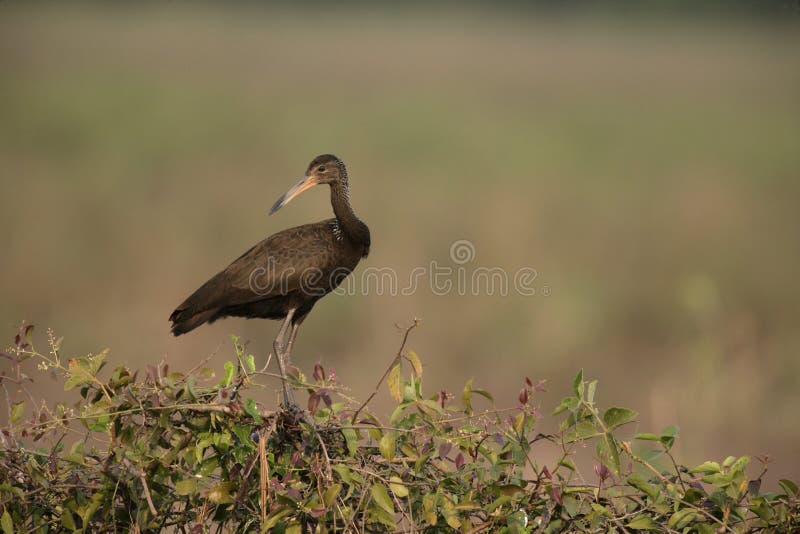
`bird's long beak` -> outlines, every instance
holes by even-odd
[[[290,202],[291,200],[305,191],[320,183],[315,176],[308,176],[310,177],[305,177],[278,198],[270,210],[269,214],[271,215]]]

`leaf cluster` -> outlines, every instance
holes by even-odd
[[[492,394],[468,382],[459,395],[423,392],[423,362],[415,352],[404,350],[408,334],[375,391],[384,386],[397,405],[387,417],[380,417],[352,399],[333,374],[316,365],[310,380],[297,370],[292,377],[293,386],[308,393],[307,411],[272,410],[259,401],[273,376],[256,368],[254,356],[234,337],[234,356],[219,379],[202,364],[187,372],[172,371],[165,362],[136,373],[124,367],[106,371],[107,352],[63,360],[59,341],[48,332],[49,352],[40,354],[32,345],[32,328],[23,326],[13,345],[1,355],[12,364],[0,378],[8,403],[8,417],[0,435],[0,529],[3,533],[68,531],[81,532],[141,531],[322,533],[327,532],[627,532],[646,530],[673,532],[791,532],[800,529],[798,487],[783,479],[778,491],[760,491],[767,460],[761,457],[756,476],[749,475],[750,457],[731,457],[690,467],[679,465],[672,452],[679,430],[674,426],[657,433],[632,433],[636,412],[621,407],[600,408],[596,402],[597,383],[577,374],[571,391],[550,416],[562,418],[558,434],[541,434],[540,396],[545,384],[525,378],[514,407],[496,407]],[[56,376],[68,391],[77,391],[77,403],[48,406],[29,395],[28,385],[43,373]],[[584,474],[577,466],[585,461],[588,455],[592,471]]]

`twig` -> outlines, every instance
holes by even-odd
[[[670,459],[675,470],[677,477],[682,489],[684,495],[687,490],[683,480],[682,475],[674,458],[670,451],[666,450],[665,452]]]
[[[260,435],[259,444],[260,474],[260,501],[261,523],[262,527],[266,523],[267,511],[267,499],[270,486],[268,461],[266,454],[266,432],[264,432]]]
[[[467,534],[477,534],[487,529],[493,525],[495,523],[492,521],[487,521],[480,524],[479,524],[467,532]]]
[[[267,356],[267,360],[265,364],[261,370],[260,370],[259,374],[264,374],[269,366],[271,362],[273,355],[271,351]]]
[[[358,415],[375,396],[379,390],[381,385],[387,377],[396,363],[401,357],[411,331],[419,325],[419,321],[416,317],[410,326],[405,331],[402,342],[396,355],[392,359],[387,369],[377,383],[374,390],[364,402],[360,405],[351,418],[351,422],[355,423]]]
[[[326,477],[328,482],[332,484],[333,480],[331,462],[329,455],[328,456],[327,448],[322,438],[315,425],[312,420],[311,425],[312,429],[320,445],[324,460],[325,460],[326,472]]]
[[[146,500],[148,504],[150,511],[154,518],[158,517],[157,511],[153,503],[149,489],[144,472],[143,471],[138,474],[143,485],[144,492]]]
[[[210,359],[218,353],[222,345],[218,345],[217,349],[203,359],[194,367],[189,370],[185,375],[181,382],[185,382],[185,381],[204,365],[210,361]]]
[[[657,476],[661,482],[665,484],[669,483],[669,480],[648,462],[634,454],[631,449],[630,443],[622,441],[620,442],[622,447],[629,456],[636,462],[642,465]],[[729,527],[726,523],[722,521],[702,508],[692,504],[680,498],[676,499],[672,498],[680,503],[685,505],[698,512],[720,525],[723,530],[727,532],[734,533],[735,531]]]
[[[260,453],[254,453],[248,463],[248,464],[241,477],[242,481],[234,502],[234,509],[238,508],[248,490],[248,484],[252,470],[255,466],[256,462],[260,460]]]

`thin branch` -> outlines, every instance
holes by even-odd
[[[154,518],[158,517],[157,511],[153,503],[147,482],[146,477],[144,472],[140,472],[139,475],[141,481],[143,485],[144,493],[147,502],[149,507],[150,511]]]
[[[620,442],[622,447],[629,456],[636,462],[642,465],[658,477],[661,482],[665,484],[669,484],[669,480],[648,462],[634,454],[631,449],[630,443],[622,441],[624,442]],[[725,523],[701,507],[696,506],[682,499],[673,499],[679,502],[706,516],[708,518],[717,523],[727,532],[733,533],[736,532]]]
[[[268,497],[270,486],[268,462],[266,452],[266,445],[267,433],[262,431],[259,441],[259,450],[260,470],[259,474],[260,488],[260,506],[261,522],[262,528],[266,521],[268,506]]]
[[[401,357],[411,331],[418,326],[420,321],[416,318],[415,318],[410,326],[405,331],[401,345],[396,354],[392,359],[387,369],[377,383],[373,392],[369,396],[364,403],[362,403],[352,416],[351,422],[355,423],[357,417],[360,413],[375,396],[378,392],[381,385],[387,377],[396,363]]]

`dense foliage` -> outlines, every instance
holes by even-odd
[[[792,481],[782,480],[778,491],[762,491],[760,484],[767,462],[733,457],[688,468],[678,464],[671,452],[679,430],[673,426],[653,435],[625,432],[637,413],[621,407],[600,408],[596,401],[597,383],[577,374],[571,392],[552,413],[563,419],[556,435],[539,434],[538,395],[544,384],[524,379],[516,407],[497,408],[490,393],[467,383],[460,395],[423,393],[421,358],[404,347],[414,324],[406,332],[401,346],[374,392],[385,385],[397,404],[390,416],[381,418],[369,411],[367,402],[358,404],[323,366],[315,366],[310,380],[295,370],[293,386],[308,393],[307,412],[270,411],[252,398],[271,374],[256,368],[253,356],[234,338],[235,355],[220,380],[202,364],[187,372],[176,372],[163,362],[140,373],[122,367],[106,372],[106,352],[65,360],[51,331],[47,353],[37,352],[32,343],[32,327],[23,325],[13,344],[2,356],[11,363],[0,379],[9,406],[0,441],[0,524],[2,532],[92,531],[268,532],[625,532],[644,529],[674,532],[790,532],[800,529],[799,489]],[[30,396],[28,385],[42,372],[61,378],[65,390],[78,390],[81,398],[74,404],[49,406]],[[574,458],[581,451],[594,451],[594,472],[581,473]],[[559,458],[545,466],[541,457]]]

